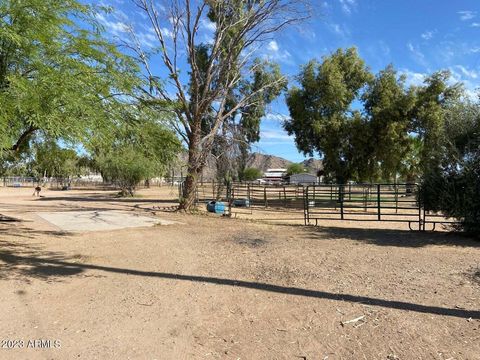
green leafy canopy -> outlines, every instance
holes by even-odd
[[[63,138],[67,141],[80,141],[88,135],[87,129],[100,126],[108,121],[108,106],[117,99],[116,95],[129,93],[138,82],[137,67],[129,58],[121,54],[114,45],[103,38],[101,29],[95,21],[96,8],[73,0],[5,0],[0,2],[0,125],[3,130],[0,135],[0,151],[19,151],[36,134],[40,133],[51,138]]]

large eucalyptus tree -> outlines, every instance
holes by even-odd
[[[263,94],[285,82],[284,77],[273,77],[257,88],[244,92],[245,87],[241,86],[244,81],[254,80],[255,72],[262,64],[254,62],[255,56],[263,42],[285,27],[306,18],[309,14],[307,0],[179,0],[169,1],[133,0],[147,17],[155,35],[166,75],[160,76],[154,72],[148,57],[138,43],[137,51],[143,61],[150,78],[153,99],[169,105],[177,115],[176,130],[188,147],[188,169],[180,209],[190,209],[194,203],[195,191],[198,179],[213,148],[216,135],[221,131],[224,123],[240,110],[254,107],[265,100]],[[200,27],[205,21],[211,24],[214,29],[213,36],[207,41],[200,36]],[[182,58],[186,59],[188,76],[183,76],[178,67]],[[208,128],[204,126],[206,117],[210,117]],[[199,46],[203,46],[205,51],[199,52]],[[228,102],[234,95],[234,103]]]

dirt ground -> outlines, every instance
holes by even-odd
[[[390,359],[480,359],[480,242],[447,232],[426,233],[410,232],[405,224],[324,222],[318,227],[307,227],[295,222],[287,225],[238,217],[229,219],[207,214],[185,215],[159,209],[173,205],[176,190],[164,187],[139,191],[140,198],[118,199],[109,191],[42,191],[43,198],[32,197],[32,189],[0,188],[0,214],[17,217],[21,222],[0,222],[0,359]],[[42,218],[39,213],[87,211],[118,211],[165,220],[169,224],[100,231],[67,232]]]

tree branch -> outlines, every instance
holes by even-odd
[[[20,136],[17,141],[11,148],[7,149],[7,150],[11,151],[18,152],[20,148],[28,139],[31,134],[32,134],[39,129],[32,124],[20,135]]]

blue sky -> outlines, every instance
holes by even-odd
[[[319,1],[311,0],[315,8],[315,14],[309,21],[285,30],[266,41],[259,51],[258,55],[278,62],[292,85],[301,66],[313,58],[318,59],[333,52],[340,47],[345,48],[354,45],[374,73],[392,63],[398,71],[407,74],[407,84],[420,84],[425,75],[441,69],[449,69],[452,73],[452,82],[462,81],[471,96],[479,85],[480,75],[480,0],[462,0],[339,0]],[[284,98],[280,98],[271,105],[261,127],[262,140],[253,146],[254,151],[281,156],[292,161],[301,161],[305,157],[297,151],[293,139],[282,128],[282,121],[288,117],[288,110],[284,102]],[[122,36],[124,23],[134,24],[140,39],[146,46],[150,46],[154,39],[143,18],[129,0],[103,0],[116,9],[116,13],[100,18],[109,34]],[[209,24],[205,23],[202,30],[208,35]]]

